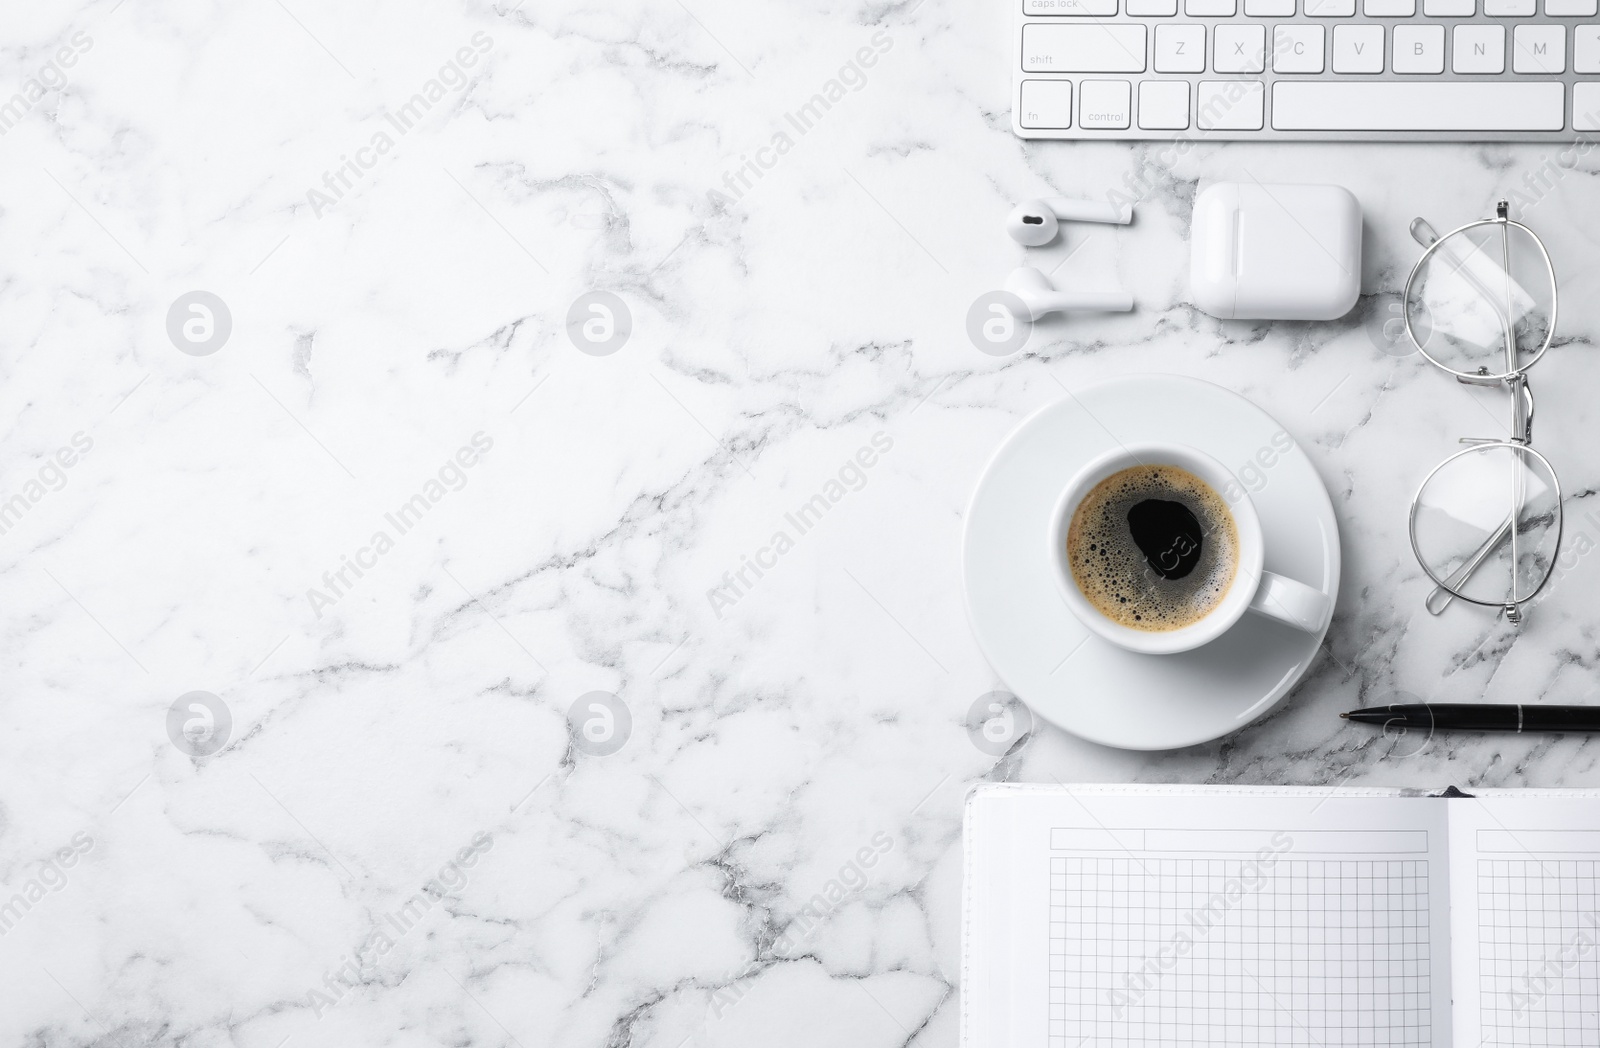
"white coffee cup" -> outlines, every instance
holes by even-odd
[[[1092,631],[1123,648],[1140,653],[1161,654],[1189,651],[1221,636],[1249,610],[1306,632],[1317,633],[1326,627],[1334,602],[1320,590],[1289,578],[1264,571],[1264,543],[1259,517],[1248,492],[1231,471],[1209,455],[1182,444],[1144,443],[1118,447],[1091,461],[1071,479],[1057,501],[1047,527],[1048,554],[1062,597],[1075,616]],[[1080,502],[1097,484],[1121,470],[1140,465],[1167,465],[1179,467],[1199,477],[1223,499],[1232,513],[1238,537],[1238,560],[1234,579],[1218,604],[1204,618],[1173,631],[1140,631],[1106,618],[1081,592],[1072,575],[1065,545],[1071,521]]]

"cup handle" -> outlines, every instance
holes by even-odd
[[[1309,633],[1319,632],[1327,625],[1334,602],[1320,590],[1286,577],[1269,572],[1263,572],[1260,584],[1249,606],[1250,611],[1281,622]]]

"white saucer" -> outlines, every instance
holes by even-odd
[[[1145,656],[1126,651],[1094,635],[1074,617],[1055,588],[1044,534],[1056,498],[1080,466],[1121,442],[1165,441],[1189,444],[1219,459],[1244,481],[1255,476],[1245,466],[1253,462],[1260,478],[1246,484],[1260,515],[1266,546],[1265,568],[1336,595],[1341,571],[1337,524],[1327,492],[1311,461],[1297,445],[1278,451],[1288,441],[1274,418],[1232,391],[1194,378],[1141,374],[1088,387],[1031,415],[1006,438],[981,476],[966,515],[962,565],[969,618],[983,651],[1005,684],[1036,713],[1069,732],[1100,744],[1153,751],[1199,744],[1237,730],[1269,712],[1311,666],[1326,631],[1311,635],[1249,613],[1222,637],[1192,652]]]

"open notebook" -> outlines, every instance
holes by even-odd
[[[1600,790],[1491,790],[1464,797],[1402,795],[1399,791],[1335,788],[988,785],[973,789],[966,810],[961,1023],[965,1048],[1154,1048],[1208,1046],[1600,1046]]]

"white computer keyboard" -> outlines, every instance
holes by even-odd
[[[1013,128],[1022,138],[1119,139],[1541,141],[1574,140],[1578,133],[1600,131],[1600,0],[1004,0],[1018,9],[1013,68]]]

